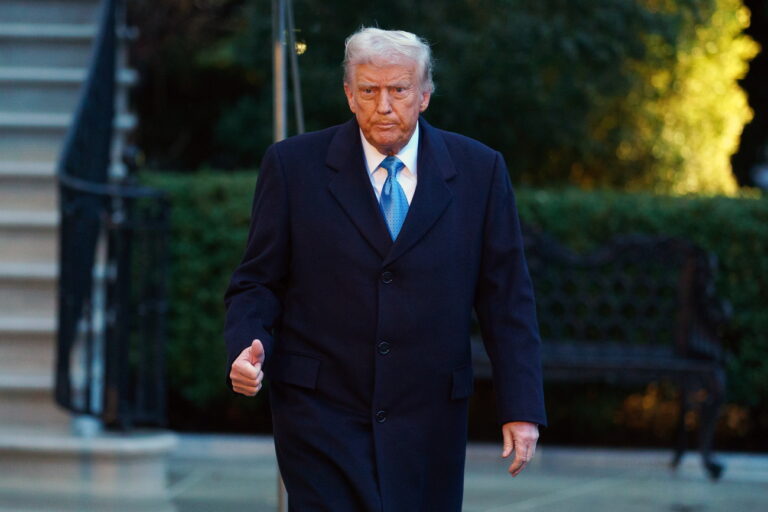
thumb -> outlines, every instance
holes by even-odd
[[[513,441],[512,436],[509,429],[505,428],[502,428],[503,442],[503,448],[502,457],[507,458],[511,454],[513,447]]]
[[[262,344],[260,340],[254,339],[250,348],[249,361],[252,365],[254,365],[262,363],[264,359],[264,349]]]

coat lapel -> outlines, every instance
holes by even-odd
[[[418,156],[418,173],[416,189],[404,223],[400,233],[384,261],[385,266],[401,256],[422,238],[430,229],[440,217],[452,199],[452,193],[446,182],[457,174],[442,136],[422,118],[420,118],[420,136]]]
[[[358,126],[354,118],[341,126],[331,141],[325,163],[336,171],[329,184],[329,190],[361,234],[383,259],[383,265],[389,264],[404,254],[425,235],[440,217],[452,199],[452,194],[446,182],[457,174],[442,136],[422,118],[420,118],[420,138],[418,156],[418,182],[404,223],[396,242],[392,242],[367,173]]]
[[[354,118],[341,126],[331,141],[325,164],[337,171],[329,183],[329,190],[361,234],[382,258],[386,257],[392,246],[392,241],[382,215],[366,169],[358,125]]]

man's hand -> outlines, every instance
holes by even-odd
[[[502,458],[508,458],[514,450],[515,456],[509,468],[509,473],[514,477],[518,475],[525,467],[534,455],[539,434],[537,425],[533,423],[523,422],[510,422],[502,425],[503,445],[503,449]]]
[[[259,339],[255,339],[250,347],[244,349],[232,364],[230,374],[233,390],[238,393],[248,396],[254,396],[258,393],[262,386],[263,376],[262,367],[265,355],[263,346]]]

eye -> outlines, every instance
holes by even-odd
[[[408,86],[395,86],[390,89],[391,93],[395,98],[402,99],[407,97],[409,93],[410,89]]]

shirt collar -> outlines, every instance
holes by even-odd
[[[405,168],[402,172],[410,172],[415,178],[417,169],[417,161],[419,137],[419,126],[418,122],[411,138],[405,146],[395,156],[403,162]],[[382,154],[372,145],[367,140],[360,129],[360,135],[365,156],[366,164],[369,175],[373,174],[387,155]]]

